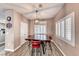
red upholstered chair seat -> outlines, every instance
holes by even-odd
[[[40,43],[42,43],[38,40],[33,40],[32,43],[32,48],[40,48]]]

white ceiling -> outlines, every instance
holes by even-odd
[[[35,19],[36,18],[36,14],[35,10],[38,10],[39,11],[37,15],[37,18],[41,19],[45,19],[52,18],[56,15],[63,6],[65,4],[57,3],[44,3],[40,4],[43,6],[39,8],[39,4],[31,3],[16,3],[10,4],[12,3],[8,4],[0,4],[0,10],[7,9],[11,9],[15,10],[20,13],[22,14],[29,19]]]

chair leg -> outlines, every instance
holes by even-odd
[[[34,56],[35,50],[33,47],[32,50],[31,56]]]
[[[40,56],[42,56],[42,51],[40,46],[39,53],[40,51]]]
[[[51,42],[49,42],[49,46],[52,53],[52,49]]]

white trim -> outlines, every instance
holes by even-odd
[[[20,48],[24,43],[27,43],[25,42],[23,43],[16,48],[14,49],[5,49],[5,51],[8,51],[13,52]]]
[[[62,38],[60,35],[58,36],[57,33],[56,33],[56,37],[61,40],[72,46],[72,47],[75,47],[75,20],[74,19],[75,19],[75,12],[73,12],[64,17],[58,21],[59,22],[63,20],[66,21],[67,18],[71,18],[72,19],[72,28],[71,29],[72,32],[71,32],[72,36],[71,36],[71,41],[69,41],[68,39],[66,39],[66,33],[64,33],[64,38]],[[66,32],[65,29],[64,32]],[[56,22],[57,23],[57,22]],[[65,26],[66,26],[66,25]],[[65,27],[64,27],[65,28]],[[57,31],[56,32],[57,32]]]
[[[62,48],[59,48],[57,44],[56,45],[55,41],[52,41],[60,51],[63,55],[63,56],[67,56],[66,55],[61,49]]]
[[[23,43],[13,50],[15,51],[21,47],[24,43],[27,43],[25,42]]]
[[[14,51],[13,49],[5,49],[5,51],[15,52]]]

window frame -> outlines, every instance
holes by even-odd
[[[44,35],[43,39],[46,35],[47,34],[47,21],[40,21],[39,23],[36,24],[34,24],[34,35],[37,35],[40,36],[41,39],[40,40],[42,39],[42,36],[41,35]],[[45,33],[36,33],[36,31],[35,31],[35,26],[42,26],[42,25],[45,26],[46,29],[45,29]],[[39,29],[42,30],[42,29]],[[41,28],[41,27],[40,27]]]
[[[56,21],[59,22],[60,21],[61,22],[61,21],[64,21],[64,38],[60,36],[55,35],[57,36],[57,38],[61,39],[63,41],[74,47],[75,47],[75,13],[73,12],[61,19],[62,20]],[[72,35],[71,35],[71,41],[70,40],[66,39],[66,19],[71,18],[72,21],[71,21],[72,23],[71,23],[71,33]],[[61,35],[61,30],[60,30],[60,35]],[[60,25],[60,29],[61,29],[61,25]],[[57,33],[56,33],[57,34]]]

